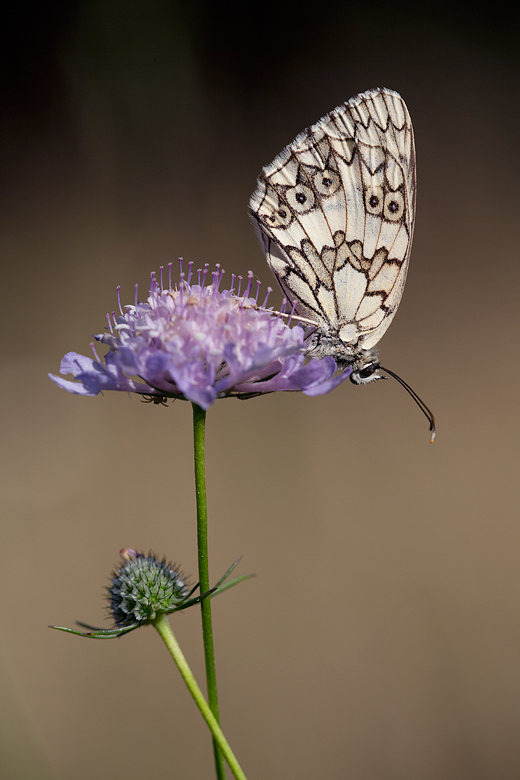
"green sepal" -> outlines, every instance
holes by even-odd
[[[167,611],[161,614],[170,614],[173,612],[182,610],[192,606],[195,604],[200,602],[207,597],[213,594],[216,588],[213,588],[208,591],[198,596],[191,599],[188,598],[180,604]]]
[[[221,585],[229,576],[240,562],[243,556],[240,556],[229,568],[213,588],[212,597],[221,593],[233,586],[244,580],[257,576],[253,574],[242,575],[235,578],[221,587]]]
[[[109,639],[117,637],[139,628],[139,624],[135,623],[130,626],[116,629],[94,629],[93,631],[85,632],[80,632],[69,628],[56,626],[49,626],[49,628],[69,633],[88,638],[101,639]],[[86,624],[78,623],[78,625],[83,625],[87,628]]]
[[[221,586],[217,586],[211,594],[212,597],[220,594],[226,590],[232,587],[240,582],[256,576],[255,574],[246,574],[237,577]]]

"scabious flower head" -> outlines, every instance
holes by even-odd
[[[190,589],[185,576],[176,565],[167,562],[166,558],[160,560],[151,551],[147,556],[132,549],[122,549],[120,553],[121,559],[119,566],[111,575],[111,584],[107,587],[109,606],[108,611],[116,626],[109,629],[98,628],[78,621],[78,625],[89,630],[85,632],[53,624],[50,628],[84,637],[98,639],[110,639],[119,637],[150,623],[155,623],[163,615],[181,611],[200,603],[204,599],[225,591],[255,575],[241,575],[229,580],[230,576],[240,562],[240,558],[233,563],[213,587],[204,593],[194,594],[199,588],[199,582]]]
[[[206,286],[207,269],[198,272],[197,284],[191,284],[191,263],[187,281],[181,270],[180,282],[172,287],[170,263],[168,287],[163,285],[161,268],[160,283],[153,273],[148,298],[145,303],[137,302],[137,287],[135,303],[108,317],[108,329],[94,339],[110,347],[102,362],[94,349],[94,359],[70,351],[62,360],[60,373],[74,375],[75,381],[48,374],[55,383],[72,393],[93,396],[105,390],[134,392],[158,403],[168,398],[186,399],[206,410],[218,398],[229,396],[247,397],[278,391],[302,391],[310,396],[329,392],[349,375],[350,368],[337,375],[335,361],[330,357],[309,360],[305,358],[305,333],[302,327],[285,323],[279,314],[265,309],[267,297],[262,306],[258,306],[258,290],[256,298],[250,297],[252,273],[243,296],[233,291],[234,275],[230,290],[219,291],[223,273],[218,265]]]
[[[122,550],[121,554],[124,564],[113,572],[111,584],[108,589],[109,611],[116,625],[121,628],[128,626],[143,625],[154,620],[162,613],[171,613],[188,598],[188,589],[182,574],[174,564],[167,563],[166,559],[159,560],[152,554],[146,555],[130,550]]]

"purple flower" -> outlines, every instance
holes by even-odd
[[[93,337],[110,348],[101,362],[92,344],[94,359],[70,351],[62,359],[60,374],[73,374],[75,381],[49,374],[50,378],[60,387],[72,393],[93,396],[105,390],[133,392],[159,403],[168,398],[186,399],[206,410],[217,398],[229,396],[245,397],[278,391],[302,391],[308,395],[319,395],[330,391],[350,374],[350,368],[337,375],[335,362],[330,356],[320,360],[305,358],[305,332],[299,325],[293,326],[283,321],[280,315],[267,310],[258,306],[257,299],[249,297],[252,275],[244,295],[240,296],[240,276],[238,295],[233,292],[234,275],[230,290],[218,291],[223,273],[218,265],[209,285],[205,284],[208,268],[198,272],[198,284],[191,284],[191,262],[187,282],[181,269],[180,283],[172,288],[170,263],[168,289],[159,283],[153,273],[147,303],[138,303],[136,298],[134,305],[127,305],[118,317],[112,312],[105,334]]]

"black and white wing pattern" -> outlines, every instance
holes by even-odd
[[[333,356],[341,367],[352,366],[354,381],[363,382],[379,378],[377,356],[373,349],[391,323],[403,293],[411,248],[415,209],[415,155],[412,125],[406,105],[398,93],[381,87],[359,94],[304,131],[262,171],[250,201],[250,211],[269,264],[285,294],[300,315],[312,321],[316,328],[309,340],[308,354],[313,357]]]

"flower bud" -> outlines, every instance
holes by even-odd
[[[124,549],[122,557],[124,565],[113,573],[110,587],[108,588],[109,610],[116,625],[120,627],[129,626],[137,622],[141,625],[151,622],[160,614],[173,612],[188,596],[187,586],[179,569],[165,559],[159,560],[151,553],[147,556],[141,553]]]

